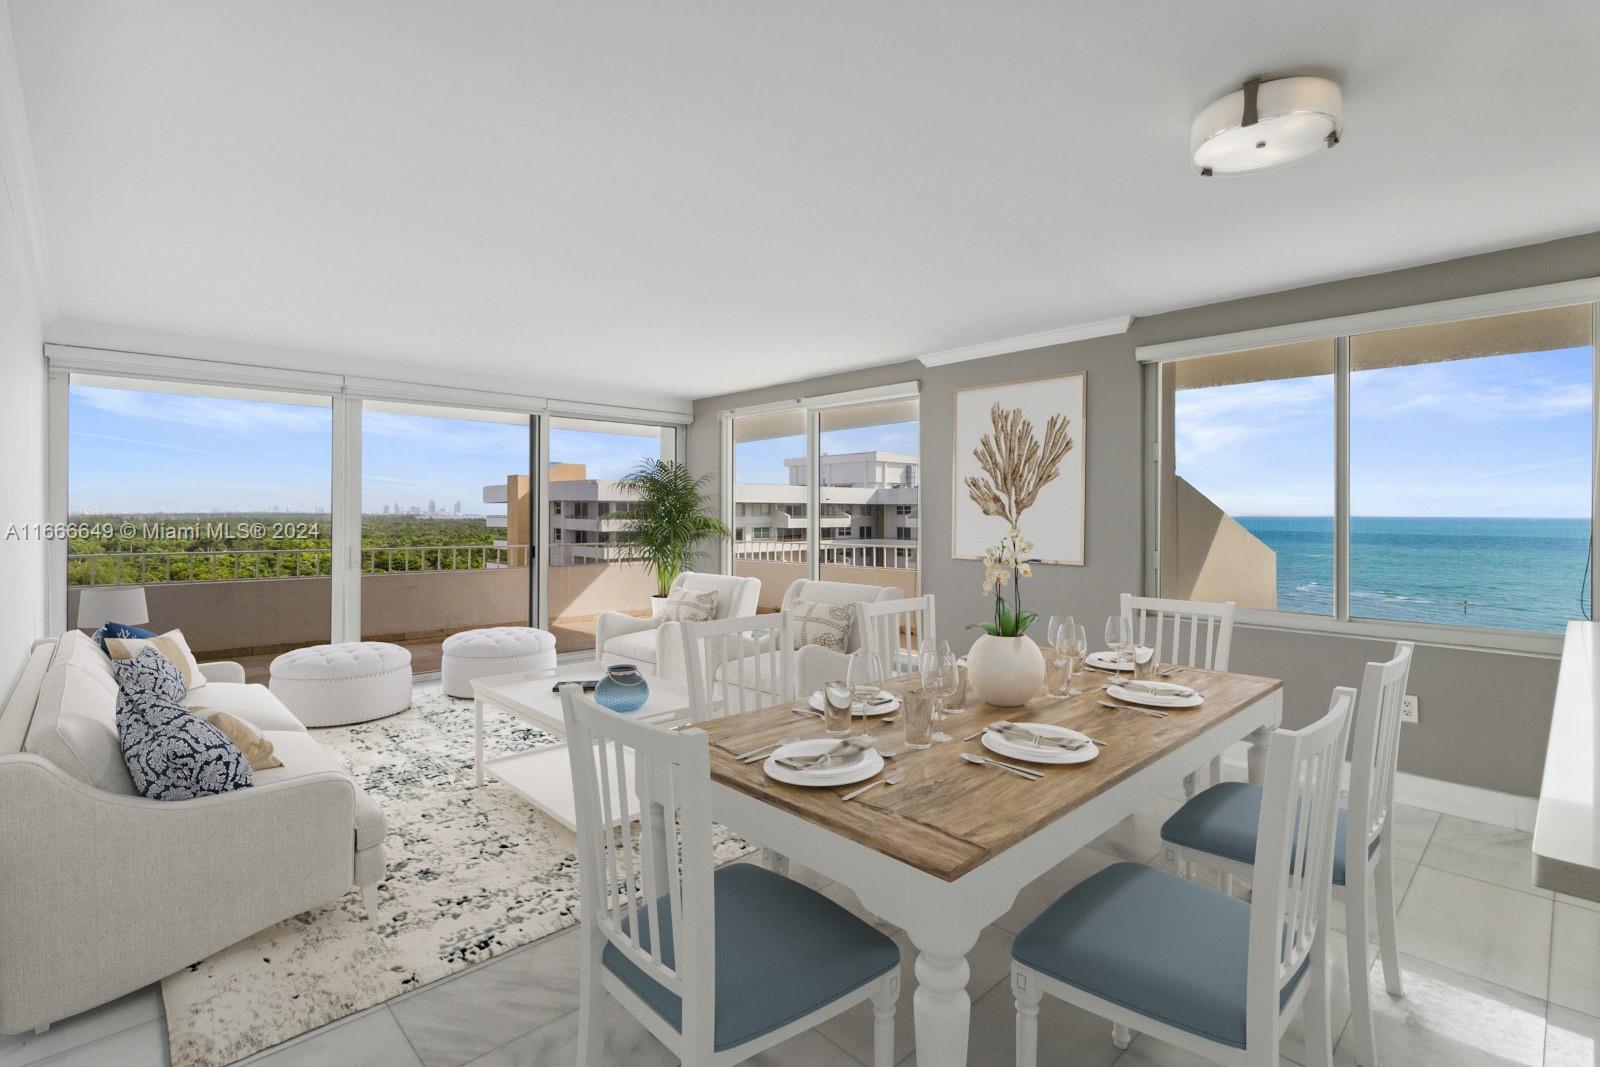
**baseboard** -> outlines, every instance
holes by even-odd
[[[1400,772],[1396,775],[1395,800],[1400,803],[1506,828],[1529,832],[1533,830],[1538,798],[1519,795],[1407,773]],[[1237,745],[1224,759],[1230,767],[1241,769],[1246,766],[1245,749]],[[1344,781],[1347,787],[1350,769],[1347,763],[1344,769]]]

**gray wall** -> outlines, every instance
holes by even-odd
[[[945,635],[963,646],[971,639],[958,625],[988,617],[989,601],[981,595],[981,563],[950,558],[951,416],[955,388],[1079,370],[1087,371],[1087,522],[1085,567],[1038,567],[1028,585],[1029,599],[1041,612],[1063,609],[1095,621],[1115,609],[1120,592],[1138,590],[1142,582],[1141,379],[1134,346],[1395,307],[1600,275],[1600,233],[1576,238],[1141,318],[1124,336],[1097,339],[936,368],[910,362],[699,400],[688,438],[687,461],[695,472],[719,473],[718,414],[726,408],[912,380],[922,383],[922,588],[938,596]],[[1527,796],[1538,793],[1557,668],[1556,658],[1425,647],[1418,651],[1409,690],[1420,699],[1421,722],[1407,729],[1400,758],[1403,771]],[[1302,725],[1324,709],[1333,684],[1358,684],[1362,665],[1392,649],[1384,642],[1241,627],[1234,642],[1233,668],[1286,679],[1286,723]]]

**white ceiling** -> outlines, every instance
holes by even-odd
[[[685,399],[1120,315],[1147,313],[1600,229],[1600,96],[1593,79],[1600,3],[1461,0],[1349,3],[1232,3],[737,2],[688,4],[256,0],[252,3],[10,0],[37,169],[52,295],[62,317],[517,377],[541,386],[626,387]],[[1346,143],[1311,162],[1251,178],[1201,180],[1187,165],[1188,125],[1198,108],[1254,73],[1330,73],[1345,86]]]

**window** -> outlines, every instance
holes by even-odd
[[[1346,333],[1320,340],[1188,358],[1160,365],[1159,589],[1163,596],[1236,602],[1250,608],[1359,621],[1412,623],[1552,635],[1592,610],[1588,571],[1593,493],[1594,305],[1586,303]],[[1342,440],[1347,481],[1337,482]]]
[[[331,397],[72,374],[67,384],[67,516],[75,527],[67,545],[66,625],[77,626],[80,592],[93,585],[143,586],[151,628],[181,628],[200,659],[239,659],[251,681],[266,681],[269,661],[282,649],[327,642],[331,634],[333,417]]]
[[[787,585],[807,574],[809,555],[807,543],[807,433],[805,412],[790,410],[732,418],[734,527],[738,535],[734,543],[732,569],[735,575],[762,579],[762,607],[775,607]],[[747,509],[743,518],[737,515],[739,505]]]
[[[907,472],[917,469],[920,452],[920,406],[916,397],[827,408],[819,413],[820,464],[830,484],[821,494],[825,507],[831,504],[841,509],[839,521],[845,534],[854,526],[855,539],[822,554],[821,579],[863,583],[899,588],[906,596],[916,595],[919,584],[919,553],[914,537],[887,537],[883,531],[895,526],[908,526],[918,507],[919,494]]]
[[[437,670],[445,638],[456,631],[481,627],[529,624],[533,583],[530,519],[533,489],[528,478],[532,420],[527,414],[363,400],[361,419],[361,639],[404,644],[412,653],[415,670]]]

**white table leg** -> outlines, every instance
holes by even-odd
[[[950,923],[942,928],[933,925],[908,933],[918,951],[914,969],[918,984],[913,998],[916,1048],[919,1067],[966,1067],[971,1005],[966,988],[970,975],[966,954],[975,944],[981,929]]]
[[[1248,779],[1250,783],[1260,785],[1264,779],[1268,743],[1275,727],[1263,727],[1249,733],[1245,739],[1248,746],[1247,755]]]
[[[475,754],[475,784],[480,787],[484,785],[484,703],[481,697],[474,697],[475,730],[474,738]]]

